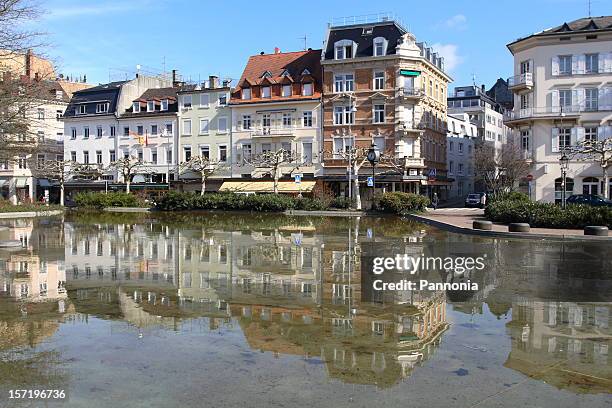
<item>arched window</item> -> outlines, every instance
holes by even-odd
[[[556,178],[555,181],[555,203],[560,204],[562,201],[563,194],[562,193],[563,189],[562,188],[562,178]],[[574,180],[571,178],[566,178],[565,198],[567,198],[573,194],[574,184]]]
[[[382,56],[386,55],[387,44],[387,40],[383,37],[375,37],[373,41],[373,56]]]
[[[335,59],[342,59],[353,58],[357,47],[356,43],[350,40],[341,40],[334,43],[335,53]]]
[[[596,195],[600,194],[599,193],[599,179],[594,177],[587,177],[583,179],[583,194]]]

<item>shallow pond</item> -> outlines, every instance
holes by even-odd
[[[83,213],[45,219],[2,221],[0,239],[21,240],[21,248],[0,249],[0,406],[141,407],[205,406],[210,407],[329,407],[612,407],[612,244],[601,241],[510,240],[457,235],[396,218],[291,217],[260,214],[187,214],[157,215]],[[372,273],[374,258],[398,256],[452,258],[483,257],[484,269],[469,268],[462,273],[434,266],[410,272],[393,269],[379,276]],[[374,291],[374,281],[384,276],[384,280],[416,279],[436,283],[472,283],[478,290],[434,290]],[[68,397],[59,403],[7,399],[13,389],[63,389]]]

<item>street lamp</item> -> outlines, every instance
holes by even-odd
[[[559,160],[561,171],[562,179],[561,190],[562,188],[561,194],[562,192],[562,208],[566,209],[566,185],[567,171],[569,167],[569,157],[565,154],[567,153],[563,152],[561,157]]]
[[[374,205],[374,199],[375,185],[374,181],[375,173],[375,165],[379,162],[380,158],[380,151],[379,151],[374,143],[373,142],[367,154],[367,159],[370,163],[372,167],[372,208]]]

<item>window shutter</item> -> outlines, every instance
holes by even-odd
[[[574,144],[578,144],[584,141],[585,137],[585,128],[583,127],[577,127],[576,136],[576,143]]]
[[[577,111],[579,106],[580,106],[580,94],[579,89],[573,89],[572,92],[572,98],[571,102],[570,111],[573,112]]]
[[[571,146],[575,146],[577,141],[577,133],[578,128],[576,127],[572,127],[571,130],[570,144]]]
[[[602,141],[605,140],[606,136],[606,127],[604,126],[599,126],[597,129],[597,135],[598,141]]]
[[[578,56],[578,73],[580,74],[584,74],[586,71],[586,56],[583,54],[582,54]]]
[[[559,129],[554,127],[553,129],[552,127],[551,149],[553,153],[559,152]]]
[[[556,56],[552,58],[552,75],[554,76],[558,76],[559,74],[559,58]]]
[[[577,100],[576,98],[574,102],[573,100],[574,105],[575,105],[579,106],[580,110],[580,111],[584,111],[586,107],[586,93],[584,88],[578,88],[577,91]]]
[[[612,87],[606,87],[601,90],[601,92],[603,95],[603,102],[604,100],[603,108],[599,108],[601,109],[606,110],[611,110],[612,108]]]
[[[551,101],[552,111],[554,112],[558,112],[560,111],[559,106],[559,92],[558,90],[555,90],[551,91]]]
[[[572,74],[577,74],[579,73],[578,68],[579,61],[578,55],[572,55]]]
[[[531,75],[533,76],[534,69],[533,64],[533,60],[529,60],[528,65],[528,72],[533,74]]]
[[[610,53],[600,53],[598,56],[598,69],[599,73],[601,73],[606,72],[606,68],[610,66],[609,62],[611,55]]]

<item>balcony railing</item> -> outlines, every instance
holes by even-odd
[[[518,109],[513,111],[506,111],[504,114],[504,121],[510,121],[522,119],[544,117],[559,117],[577,115],[586,112],[593,112],[598,110],[582,105],[566,105],[564,106],[556,106],[538,107]]]
[[[260,137],[281,136],[293,136],[295,129],[295,127],[274,127],[276,128],[268,127],[263,128],[255,129],[251,129],[251,137]]]
[[[397,89],[397,96],[401,98],[410,99],[416,99],[421,98],[425,96],[425,90],[422,88],[407,88],[401,87]]]
[[[519,75],[508,78],[508,88],[529,88],[533,86],[533,73],[525,73],[520,75]]]

